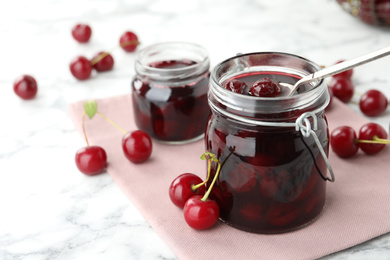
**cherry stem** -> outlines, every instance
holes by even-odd
[[[208,163],[208,171],[206,180],[200,183],[195,185],[196,184],[192,184],[191,187],[192,191],[195,191],[200,187],[204,185],[208,182],[210,175],[211,167],[211,163]]]
[[[101,113],[99,112],[95,112],[102,117],[115,127],[123,133],[126,134],[127,132],[120,127],[111,120]]]
[[[214,158],[208,160],[209,165],[211,165],[212,161],[216,161],[218,163],[218,167],[212,182],[207,191],[201,200],[205,202],[208,198],[219,174],[220,173],[221,165],[221,164],[218,159]],[[210,170],[209,169],[208,175],[210,174]],[[211,167],[208,168],[211,169]]]
[[[85,129],[85,114],[86,116],[85,110],[84,110],[82,118],[82,126],[83,134],[87,144],[88,147],[89,145],[89,144]]]
[[[111,51],[105,52],[103,52],[99,55],[90,61],[90,65],[93,66],[101,60],[107,56],[111,53],[113,49],[117,48],[116,47],[111,50]],[[134,41],[127,41],[120,44],[120,47],[123,47],[133,45],[138,45],[141,43],[138,41],[136,41],[132,40]]]
[[[360,143],[379,144],[390,144],[390,140],[384,139],[382,139],[377,136],[373,136],[372,140],[359,140],[358,138],[357,142]]]

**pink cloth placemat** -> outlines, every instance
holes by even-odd
[[[324,210],[319,219],[305,228],[292,232],[274,235],[254,234],[238,230],[219,222],[211,229],[204,231],[196,231],[187,226],[181,210],[172,204],[168,195],[168,188],[173,179],[181,173],[192,172],[204,178],[206,169],[205,162],[199,159],[204,150],[204,141],[184,145],[172,146],[154,142],[153,152],[149,162],[137,165],[131,163],[124,156],[121,147],[122,133],[116,129],[97,114],[92,120],[86,119],[85,125],[90,144],[100,145],[106,150],[109,164],[107,170],[117,184],[137,208],[153,228],[181,260],[215,259],[314,259],[353,246],[390,231],[390,180],[388,167],[389,155],[389,148],[374,156],[367,156],[360,152],[354,158],[340,159],[331,151],[329,157],[335,173],[336,182],[327,184],[327,198]],[[137,129],[134,122],[130,94],[116,97],[98,100],[98,110],[128,132]],[[357,131],[367,120],[355,113],[339,101],[334,98],[331,111],[326,112],[331,130],[340,125],[350,125]],[[77,130],[82,134],[82,125],[83,101],[69,105],[69,111]]]

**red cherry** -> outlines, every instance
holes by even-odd
[[[75,160],[76,164],[76,165],[81,172],[87,175],[95,175],[102,172],[105,168],[107,164],[107,158],[105,150],[101,147],[97,146],[88,146],[80,149],[76,152]]]
[[[232,81],[228,81],[225,85],[224,83],[224,88],[226,88],[228,90],[232,91],[232,92],[241,94],[245,91],[247,87],[246,83],[238,80],[230,80]]]
[[[91,63],[93,63],[93,68],[94,68],[99,72],[108,71],[112,69],[114,65],[114,60],[112,56],[109,53],[105,52],[99,52],[92,58]]]
[[[359,133],[359,141],[364,140],[374,140],[374,141],[378,138],[382,140],[386,139],[387,138],[387,134],[385,129],[380,125],[375,123],[367,123],[360,128]],[[364,143],[360,142],[359,144],[359,148],[364,152],[367,154],[375,154],[383,150],[384,149],[386,144],[382,143]]]
[[[148,134],[140,130],[135,130],[124,135],[122,139],[122,145],[123,151],[127,159],[135,163],[141,163],[147,160],[150,156],[152,152],[152,143],[151,139]]]
[[[21,98],[25,100],[27,100],[31,99],[35,97],[38,90],[37,83],[35,79],[31,76],[27,75],[23,75],[21,76],[15,80],[13,87],[15,93]]]
[[[279,95],[281,91],[280,87],[272,80],[268,78],[264,78],[255,82],[254,84],[249,91],[249,94],[253,96],[260,97],[275,97]]]
[[[184,211],[184,216],[185,220],[189,226],[193,228],[198,230],[202,230],[210,228],[216,223],[219,217],[220,210],[218,205],[215,201],[207,199],[206,201],[202,201],[202,196],[196,195],[188,199],[184,206],[183,213]]]
[[[75,40],[81,43],[85,43],[89,41],[90,37],[91,37],[92,31],[89,25],[85,24],[76,24],[72,29],[72,35]]]
[[[70,66],[70,70],[73,76],[78,79],[80,80],[84,80],[88,79],[91,75],[92,71],[92,67],[89,60],[86,58],[82,56],[78,56],[71,61]]]
[[[347,79],[351,79],[351,78],[353,74],[353,69],[349,69],[351,70],[347,70],[343,72],[333,75],[333,78],[340,78]],[[341,60],[336,63],[336,64],[340,64],[338,63],[344,62],[344,60]]]
[[[130,31],[126,31],[121,35],[120,40],[119,42],[121,47],[127,52],[132,52],[137,48],[138,44],[139,44],[137,35],[134,33]]]
[[[330,141],[330,142],[332,149],[338,156],[346,158],[346,157],[350,157],[356,154],[358,150],[359,146],[357,142],[357,138],[356,133],[353,128],[352,128],[348,126],[342,126],[333,130],[331,134]]]
[[[205,195],[205,185],[203,185],[198,188],[194,190],[192,186],[199,184],[203,182],[201,178],[195,174],[189,173],[184,173],[175,178],[171,184],[169,188],[169,195],[172,202],[179,208],[183,208],[187,200],[191,197],[195,195]]]
[[[341,78],[334,78],[330,85],[333,91],[334,96],[335,96],[343,102],[345,103],[349,102],[352,98],[354,93],[354,86],[351,80],[340,77]]]
[[[362,95],[359,103],[360,109],[366,116],[373,117],[377,116],[384,112],[387,108],[388,104],[388,100],[385,95],[381,92],[377,90],[369,90]]]

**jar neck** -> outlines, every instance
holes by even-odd
[[[183,42],[168,42],[166,43],[161,43],[149,46],[138,52],[135,64],[135,69],[138,75],[143,76],[155,81],[170,81],[185,80],[196,77],[208,72],[210,64],[209,57],[207,50],[201,46],[196,44]],[[189,64],[184,66],[170,67],[169,66],[165,67],[153,66],[153,64],[166,61],[175,62],[189,62]]]
[[[250,122],[254,124],[268,124],[265,122],[286,122],[295,121],[302,114],[306,112],[321,113],[329,102],[329,95],[325,81],[321,80],[314,81],[308,86],[306,90],[292,96],[270,97],[257,97],[234,93],[221,86],[223,82],[243,74],[259,73],[264,74],[277,74],[281,73],[298,79],[313,72],[320,70],[320,66],[312,62],[301,57],[289,54],[268,52],[269,53],[254,53],[239,55],[222,62],[215,67],[211,73],[209,93],[209,102],[210,106],[214,112],[225,113],[226,116],[239,120]]]

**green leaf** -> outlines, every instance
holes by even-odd
[[[97,102],[93,100],[89,101],[85,101],[84,104],[84,110],[87,115],[91,120],[96,113],[97,111]]]

